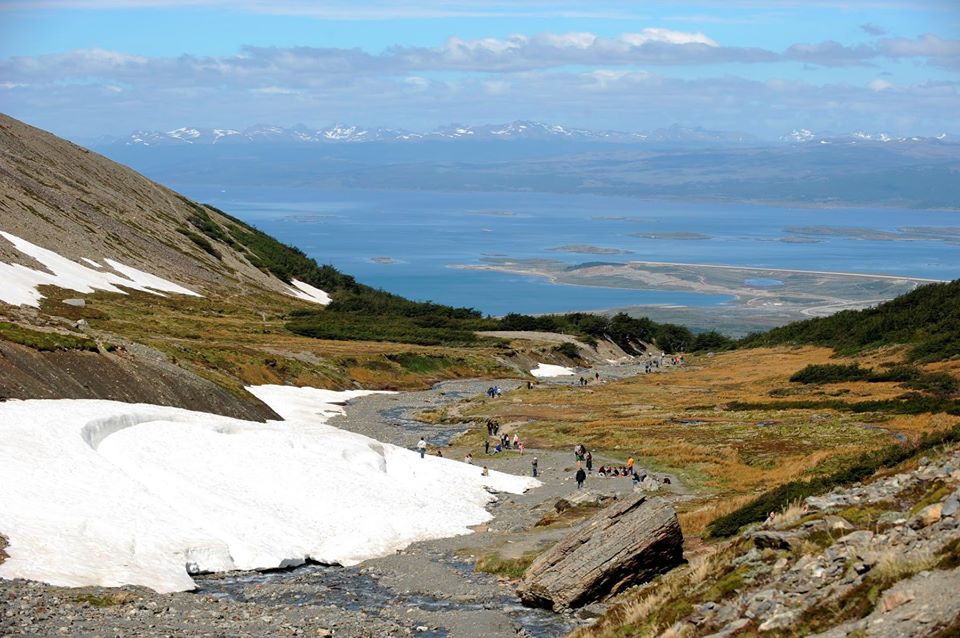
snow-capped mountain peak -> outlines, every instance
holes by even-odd
[[[813,132],[805,128],[801,128],[799,129],[795,129],[785,136],[780,137],[782,141],[806,142],[813,140],[816,136]]]

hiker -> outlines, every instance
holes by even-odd
[[[633,467],[635,462],[633,456],[629,457],[627,461],[626,470],[628,474],[632,474],[633,472]]]
[[[440,448],[437,448],[435,453],[437,457],[438,457],[442,458],[443,456],[442,452]]]
[[[531,462],[532,468],[532,476],[536,478],[538,475],[538,458],[534,457]]]
[[[595,372],[595,381],[598,382],[600,381],[600,374],[599,372]]]
[[[522,456],[524,451],[524,445],[522,441],[518,442],[518,447],[520,455]]]
[[[424,458],[427,447],[427,444],[423,437],[421,437],[416,446],[420,454],[421,459]]]
[[[513,447],[516,448],[519,444],[520,441],[517,433],[515,433],[513,437]]]
[[[490,444],[489,439],[486,439],[484,443],[485,454],[489,454]]]
[[[637,487],[641,480],[639,476],[636,472],[633,472],[632,477],[632,483],[633,487]]]
[[[586,478],[586,474],[582,467],[577,472],[575,476],[577,483],[578,489],[582,489],[584,482]]]
[[[493,434],[496,436],[498,434],[499,428],[500,426],[498,421],[494,420],[493,423]]]
[[[464,462],[468,464],[472,464],[473,460],[472,453],[468,452],[465,456],[464,458]]]
[[[588,450],[585,456],[586,468],[588,472],[592,472],[592,455]]]
[[[481,475],[484,476],[489,476],[489,471],[487,466],[483,466]]]
[[[528,380],[527,383],[527,388],[528,390],[532,390],[534,386],[533,382]]]
[[[494,453],[495,454],[499,453],[503,451],[502,444],[500,443],[498,443],[495,448]]]
[[[605,478],[607,473],[607,469],[605,468],[602,464],[598,470],[598,475]]]

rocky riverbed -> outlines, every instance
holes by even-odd
[[[600,613],[603,607],[589,607],[573,616],[522,607],[509,580],[474,570],[474,557],[493,552],[512,558],[548,547],[568,531],[563,527],[534,527],[536,522],[554,511],[554,503],[563,496],[584,502],[633,491],[629,479],[587,479],[587,490],[576,490],[571,453],[531,449],[526,455],[478,456],[474,463],[513,473],[529,473],[532,454],[538,455],[542,487],[520,495],[501,494],[491,506],[492,521],[476,527],[474,534],[413,544],[401,552],[349,568],[311,564],[288,570],[215,574],[197,577],[197,591],[163,595],[141,588],[61,588],[28,581],[0,581],[0,635],[23,636],[51,635],[148,637],[159,636],[445,636],[471,638],[521,635],[544,638],[562,635]],[[417,413],[481,394],[493,384],[502,387],[505,401],[515,392],[530,392],[516,380],[470,380],[442,383],[427,391],[372,395],[355,400],[331,424],[385,441],[412,447],[421,435],[456,459],[464,452],[447,444],[470,424],[439,426],[418,422]],[[601,370],[602,379],[637,374],[639,366],[613,366]],[[674,476],[670,494],[683,499],[682,490]],[[577,377],[553,379],[546,383],[575,383]]]

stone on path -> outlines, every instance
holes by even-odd
[[[682,563],[682,534],[675,511],[668,501],[662,498],[649,499],[643,495],[632,495],[614,504],[579,527],[534,561],[527,570],[517,589],[518,594],[525,605],[559,610],[586,605],[609,596],[627,587],[648,581]]]

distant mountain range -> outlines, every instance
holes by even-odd
[[[261,124],[243,129],[182,127],[167,131],[136,131],[124,137],[103,137],[93,143],[98,146],[119,145],[159,146],[163,145],[308,144],[333,143],[454,141],[471,140],[483,141],[506,140],[604,142],[620,144],[737,145],[749,146],[764,145],[763,141],[747,133],[735,131],[722,131],[676,125],[649,131],[588,130],[532,121],[516,121],[504,124],[489,124],[473,126],[454,124],[425,132],[391,128],[366,128],[355,125],[336,124],[320,130],[300,125],[291,128]],[[881,132],[875,133],[820,134],[801,128],[780,137],[778,141],[786,143],[926,142],[946,140],[946,134],[930,137],[900,137]]]
[[[778,139],[782,142],[801,143],[818,143],[822,144],[868,142],[888,143],[892,142],[901,143],[914,143],[947,141],[948,137],[947,133],[941,133],[935,136],[894,136],[884,132],[869,133],[862,131],[857,131],[845,134],[818,134],[804,128],[796,129]]]

